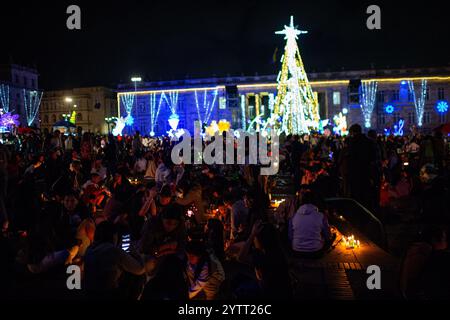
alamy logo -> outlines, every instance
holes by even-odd
[[[71,6],[67,7],[66,13],[71,15],[67,18],[66,25],[69,30],[81,30],[81,10],[79,6],[75,5],[69,5]]]
[[[368,19],[366,24],[368,29],[371,30],[380,30],[381,28],[381,10],[379,6],[377,5],[370,5],[367,9],[366,13],[370,15]]]
[[[381,290],[381,270],[379,266],[375,265],[370,265],[367,269],[366,273],[370,275],[367,280],[366,284],[368,289],[371,290]]]
[[[66,285],[69,290],[81,290],[81,271],[80,267],[75,265],[70,265],[72,266],[68,266],[66,273],[70,276],[67,278]]]
[[[231,130],[226,133],[226,137],[218,133],[213,137],[208,136],[204,139],[199,133],[195,134],[193,140],[188,131],[185,130],[181,142],[176,137],[172,141],[180,142],[173,147],[171,155],[172,162],[177,165],[182,163],[187,164],[194,164],[198,165],[203,164],[212,165],[216,164],[220,165],[225,164],[231,165],[235,164],[242,165],[250,164],[257,165],[261,165],[261,169],[260,174],[265,176],[278,174],[279,165],[279,136],[272,130],[270,135],[250,133],[240,130],[235,131]],[[192,148],[192,139],[194,144]],[[206,143],[203,150],[204,142]],[[192,149],[194,154],[192,156]]]

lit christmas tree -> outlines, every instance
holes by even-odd
[[[284,35],[287,41],[284,54],[282,58],[282,68],[277,80],[278,82],[277,95],[275,103],[274,114],[279,124],[278,133],[295,134],[309,133],[311,129],[318,130],[320,119],[317,100],[309,83],[297,44],[297,39],[300,34],[305,34],[308,32],[299,30],[294,26],[293,16],[291,16],[290,26],[285,26],[284,30],[275,33]]]

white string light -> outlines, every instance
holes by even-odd
[[[167,98],[167,95],[163,94],[164,99],[171,110],[172,114],[176,114],[177,112],[178,97],[179,95],[178,91],[174,91],[176,92],[171,92],[168,94],[169,98]]]
[[[376,96],[378,85],[377,81],[368,81],[362,83],[361,88],[361,99],[360,104],[362,112],[364,117],[365,127],[370,129],[371,125],[371,121],[372,115],[376,102]]]
[[[151,130],[150,135],[153,136],[155,135],[154,128],[156,123],[159,116],[160,111],[163,99],[164,99],[165,95],[166,94],[162,93],[159,102],[157,110],[156,107],[156,94],[151,94],[150,97],[150,113],[151,117],[150,122]]]
[[[423,79],[421,82],[422,87],[421,88],[421,93],[419,98],[416,97],[413,81],[409,80],[408,79],[408,83],[409,89],[412,95],[417,117],[417,123],[420,128],[423,124],[423,121],[425,102],[427,94],[427,80]]]
[[[246,130],[246,97],[243,95],[240,96],[241,100],[241,123],[242,121],[241,125],[243,130]]]
[[[126,93],[121,96],[122,102],[125,108],[125,110],[127,114],[127,116],[130,115],[134,104],[135,95],[134,94]]]
[[[198,98],[198,94],[196,89],[194,93],[195,97],[196,107],[199,120],[200,122],[204,124],[208,124],[215,106],[216,98],[217,100],[218,91],[216,88],[213,93],[213,98],[212,102],[209,102],[207,98],[208,91],[206,89],[204,92],[203,101],[203,105],[202,109],[203,109],[204,118],[202,119]]]
[[[43,93],[44,92],[32,91],[28,91],[28,92],[24,89],[23,88],[24,102],[25,110],[28,127],[32,125],[36,117],[39,110],[40,105]]]
[[[9,86],[7,85],[1,84],[0,87],[0,100],[4,113],[8,113],[10,105],[9,104],[10,100],[9,93]]]

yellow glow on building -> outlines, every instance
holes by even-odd
[[[134,92],[135,91],[118,92],[118,96],[127,94],[140,95],[156,94],[161,93],[183,93],[199,91],[211,91],[225,89],[225,86],[218,86],[214,87],[195,88],[177,89],[157,90],[138,91]]]

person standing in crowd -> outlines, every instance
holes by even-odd
[[[350,136],[348,146],[347,160],[349,169],[347,173],[348,177],[350,192],[350,196],[364,205],[370,207],[371,202],[370,193],[373,189],[372,180],[371,169],[376,160],[375,149],[372,142],[362,133],[361,125],[355,124],[350,127]]]

